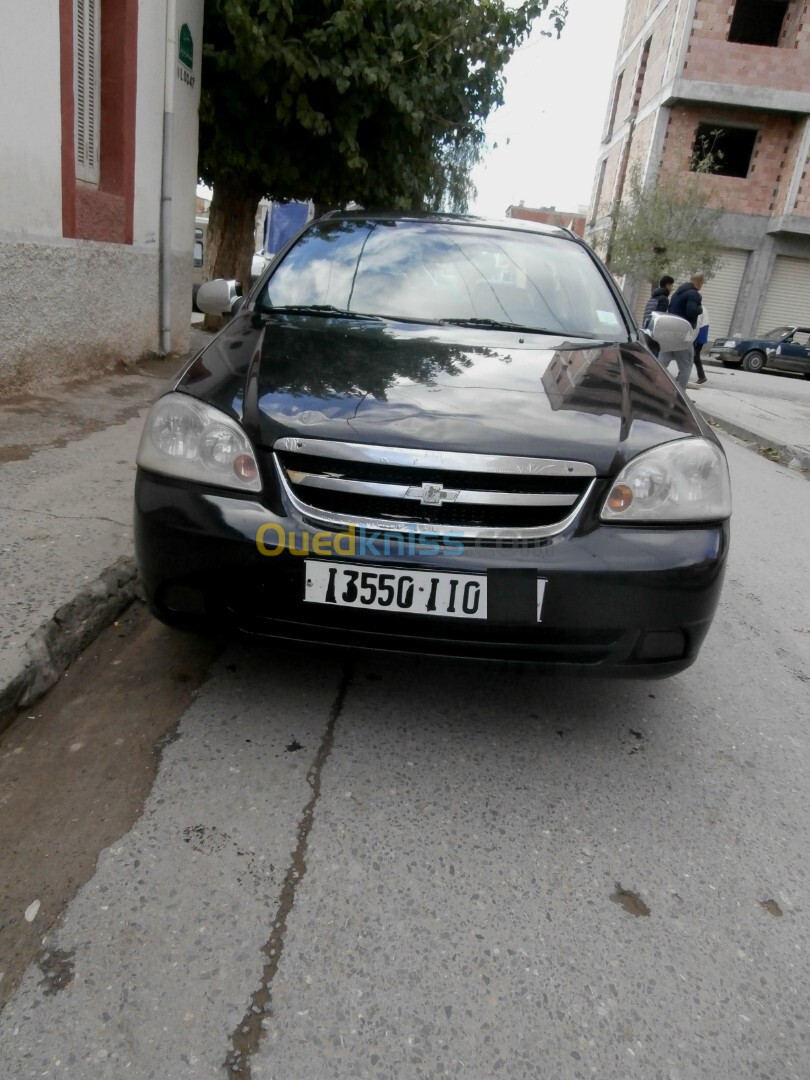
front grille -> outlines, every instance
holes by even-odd
[[[346,514],[354,520],[375,517],[387,523],[408,521],[437,527],[446,526],[455,530],[466,528],[529,528],[554,524],[560,519],[559,507],[531,508],[515,506],[457,505],[426,507],[408,499],[382,498],[335,491],[322,491],[307,489],[306,494],[311,506],[334,513]]]
[[[275,462],[280,481],[295,510],[308,522],[333,529],[353,525],[376,529],[428,532],[452,531],[463,536],[496,539],[507,529],[518,538],[539,538],[559,533],[576,518],[595,480],[595,469],[588,463],[564,460],[453,453],[303,439],[285,438],[275,443]]]

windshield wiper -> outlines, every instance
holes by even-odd
[[[258,307],[258,311],[263,314],[272,314],[276,313],[287,314],[309,314],[330,316],[349,319],[357,319],[377,321],[382,321],[379,316],[348,311],[328,304],[313,304],[311,305],[284,305],[268,307],[264,306]]]
[[[561,331],[486,318],[471,318],[447,318],[439,320],[441,324],[475,328],[504,330],[564,337],[566,332]]]

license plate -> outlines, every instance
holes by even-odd
[[[306,560],[305,602],[446,617],[487,619],[487,579],[485,575],[394,569],[337,563],[324,560]]]

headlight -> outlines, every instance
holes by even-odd
[[[147,418],[136,459],[138,466],[170,476],[251,492],[261,492],[262,486],[255,454],[248,438],[236,422],[220,411],[184,394],[174,392],[162,397],[153,405]]]
[[[703,438],[688,438],[659,446],[636,457],[623,469],[610,490],[601,513],[601,520],[612,524],[665,523],[690,522],[727,519],[731,513],[731,494],[727,462],[721,450],[714,444]]]
[[[734,348],[736,344],[737,343],[733,340],[727,340],[724,344],[725,349],[726,348]]]

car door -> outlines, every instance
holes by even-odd
[[[810,327],[797,328],[791,336],[778,347],[773,358],[773,366],[777,367],[782,370],[804,373],[810,373]]]

